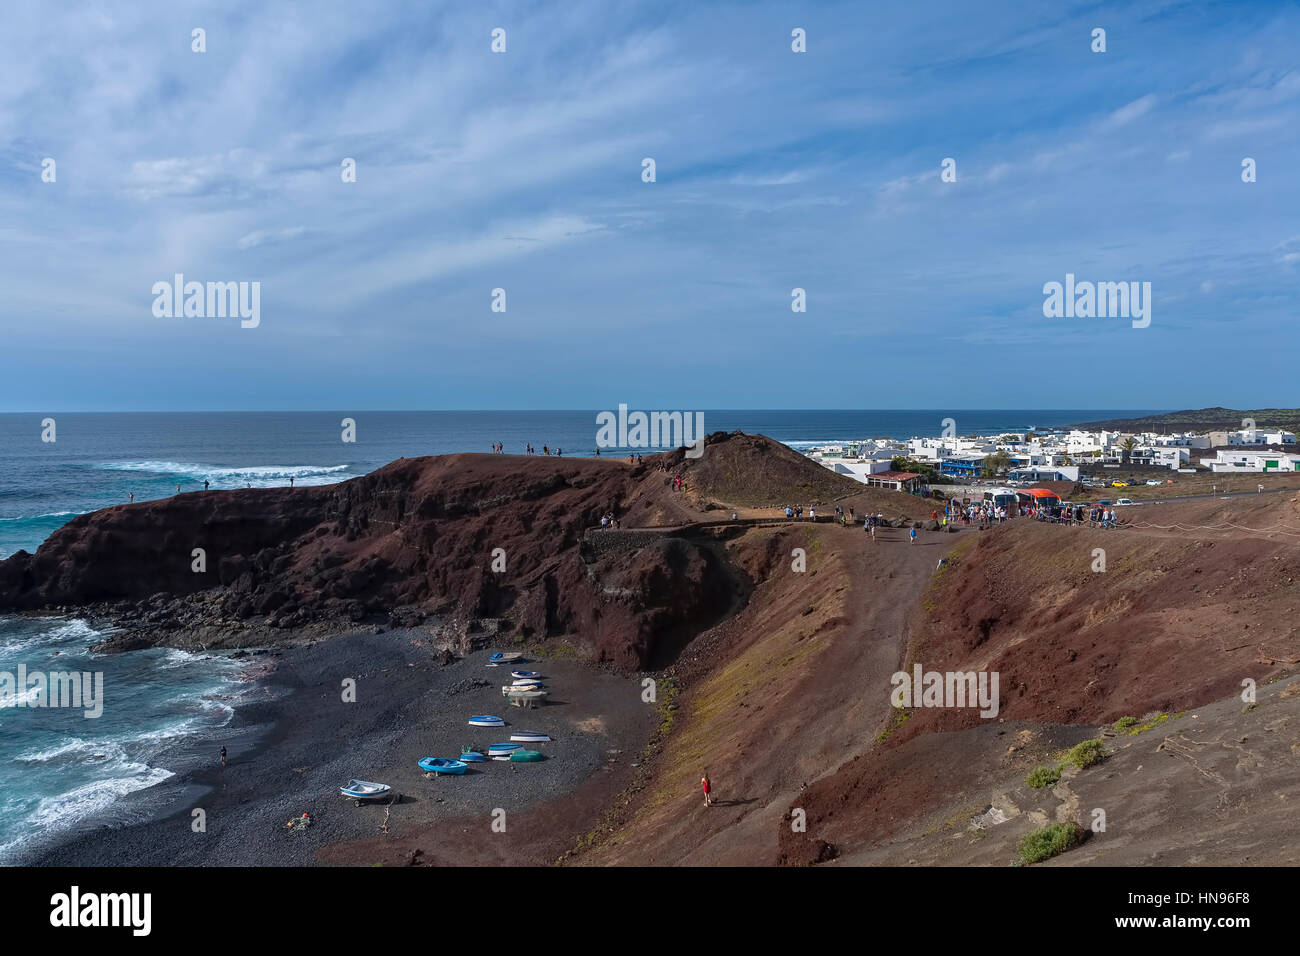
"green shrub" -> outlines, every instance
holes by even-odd
[[[1043,861],[1073,848],[1082,842],[1085,834],[1082,828],[1072,822],[1067,824],[1054,824],[1026,835],[1019,841],[1018,848],[1020,856],[1024,863],[1031,864]]]
[[[1061,778],[1061,772],[1057,768],[1045,766],[1038,766],[1027,775],[1026,782],[1029,787],[1036,789],[1053,785]]]
[[[1100,739],[1092,739],[1080,743],[1068,750],[1064,756],[1063,763],[1071,763],[1080,769],[1084,769],[1100,762],[1108,756],[1104,742]]]
[[[1117,731],[1122,731],[1134,726],[1137,722],[1137,718],[1130,716],[1125,716],[1114,722],[1113,729]]]

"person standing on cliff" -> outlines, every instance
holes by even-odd
[[[133,503],[134,499],[134,494],[133,492],[129,492],[129,503]]]
[[[704,803],[705,807],[712,807],[711,796],[711,785],[706,769],[703,774],[701,782],[704,798]]]
[[[290,488],[292,489],[294,486],[294,480],[293,476],[290,476],[289,479]]]
[[[205,491],[209,490],[209,486],[210,484],[209,480],[205,479],[204,484],[204,489]]]
[[[224,769],[227,765],[227,752],[226,748],[223,744],[220,750],[220,759],[221,765]]]
[[[181,493],[181,483],[178,483],[176,493],[179,494]]]

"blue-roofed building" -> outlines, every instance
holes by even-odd
[[[941,474],[962,477],[979,477],[982,471],[984,455],[976,456],[954,456],[941,459],[939,469]]]

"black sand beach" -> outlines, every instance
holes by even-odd
[[[79,832],[26,862],[47,865],[308,865],[319,862],[374,863],[395,855],[428,863],[473,863],[484,854],[466,834],[493,835],[493,811],[504,809],[509,843],[533,848],[520,862],[545,863],[591,827],[608,801],[630,778],[632,765],[658,719],[654,707],[641,702],[640,682],[568,660],[533,660],[524,667],[542,672],[551,695],[546,705],[529,710],[512,707],[501,697],[500,685],[510,682],[510,667],[485,667],[490,651],[480,651],[445,667],[437,663],[424,632],[397,630],[356,634],[272,653],[276,667],[265,683],[281,692],[239,708],[229,728],[229,767],[218,766],[219,740],[211,745],[210,766],[125,797],[115,812],[147,820]],[[548,732],[554,741],[530,746],[546,754],[544,762],[521,764],[490,761],[472,766],[464,776],[427,779],[416,763],[422,756],[458,757],[463,745],[489,745],[520,729]],[[381,781],[403,796],[396,803],[356,806],[337,792],[351,778]],[[469,728],[468,716],[487,713],[504,717],[507,728]],[[283,824],[307,811],[314,824],[304,832],[287,831]],[[356,680],[356,703],[342,702],[344,678]],[[194,809],[206,814],[206,832],[195,832]],[[174,795],[161,812],[155,809],[163,792]]]

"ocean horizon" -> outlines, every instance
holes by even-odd
[[[0,413],[0,560],[20,549],[32,551],[52,532],[78,515],[129,500],[144,501],[205,487],[223,489],[332,484],[362,475],[399,458],[467,452],[489,452],[499,442],[509,454],[548,447],[569,456],[588,457],[596,454],[596,410],[476,411],[104,412]],[[817,445],[869,438],[901,439],[942,434],[945,419],[952,418],[958,434],[981,434],[1061,427],[1081,422],[1158,414],[1151,410],[1081,409],[855,410],[717,410],[702,410],[705,433],[736,431],[761,434],[801,451]],[[344,442],[344,418],[355,422],[355,441]],[[45,419],[54,419],[54,442],[43,441]],[[602,455],[627,455],[628,447],[601,448]]]

